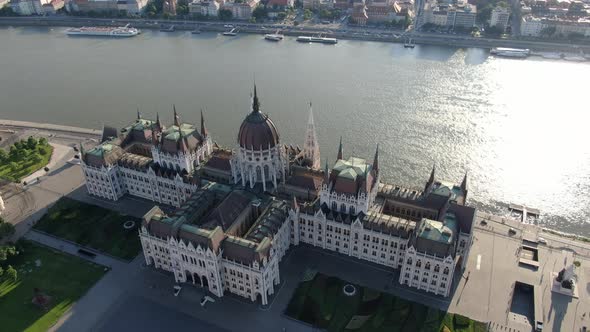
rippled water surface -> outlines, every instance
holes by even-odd
[[[470,178],[470,202],[483,210],[504,213],[506,203],[520,203],[541,209],[544,223],[558,229],[590,235],[590,154],[588,94],[589,64],[533,60],[488,59],[486,50],[418,46],[412,50],[393,44],[341,40],[336,46],[300,44],[289,38],[279,43],[265,42],[259,35],[244,35],[232,38],[209,34],[147,32],[136,38],[122,40],[66,37],[61,27],[47,30],[24,28],[2,28],[0,32],[0,118],[39,121],[99,128],[104,123],[121,126],[134,118],[138,106],[147,117],[159,111],[164,120],[172,121],[173,102],[185,121],[198,122],[200,108],[204,109],[209,130],[220,144],[233,145],[242,119],[249,110],[249,95],[255,78],[265,113],[269,113],[286,143],[302,145],[309,100],[313,103],[323,159],[335,160],[339,135],[343,136],[345,153],[372,159],[376,143],[380,144],[384,180],[412,187],[422,187],[434,162],[440,177],[459,182],[466,170]]]

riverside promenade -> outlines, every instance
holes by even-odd
[[[25,121],[10,120],[0,119],[0,127],[9,127],[23,129],[33,129],[54,131],[61,132],[80,134],[99,136],[102,134],[102,131],[98,129],[92,129],[69,126],[44,123],[29,122]]]
[[[327,25],[303,23],[297,26],[282,24],[257,24],[240,21],[227,22],[215,21],[137,19],[121,19],[62,16],[49,16],[45,17],[0,17],[0,26],[52,26],[75,27],[92,25],[97,26],[122,26],[130,23],[135,28],[159,30],[163,26],[169,26],[174,25],[176,30],[192,31],[198,29],[204,32],[221,32],[229,30],[223,26],[231,22],[239,33],[269,34],[279,30],[285,35],[292,36],[321,34],[326,37],[330,37],[342,39],[400,43],[404,43],[409,36],[417,44],[478,48],[508,47],[521,48],[527,48],[537,51],[558,51],[578,53],[590,53],[590,45],[572,43],[568,41],[561,42],[521,39],[499,39],[472,37],[468,35],[431,33],[425,32],[409,32],[401,30],[331,24]]]

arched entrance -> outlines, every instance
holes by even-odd
[[[186,272],[185,270],[185,276],[186,282],[193,282],[194,284],[194,279],[192,277],[191,272],[187,270]]]
[[[193,273],[193,284],[200,286],[202,286],[201,278],[200,277],[197,273]]]
[[[260,293],[256,293],[256,302],[261,305],[263,305],[263,301],[262,296]]]
[[[203,276],[201,280],[202,280],[202,287],[209,289],[208,280],[206,276]]]

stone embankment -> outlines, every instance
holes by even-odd
[[[135,19],[108,19],[66,16],[51,16],[47,17],[8,17],[0,18],[0,26],[53,26],[76,27],[87,25],[100,26],[121,26],[129,23],[136,28],[159,30],[164,26],[168,27],[174,25],[176,30],[192,31],[198,29],[204,32],[210,31],[215,32],[221,32],[229,29],[224,27],[226,22],[211,21],[201,22],[189,20],[157,20]],[[296,26],[251,24],[243,21],[231,23],[237,26],[238,33],[246,33],[265,34],[280,30],[285,35],[293,36],[322,34],[323,36],[341,39],[401,43],[407,41],[403,31],[399,31],[361,27],[343,27],[341,31],[332,26],[318,25],[304,25]],[[503,47],[526,48],[538,51],[558,51],[578,53],[582,52],[590,53],[590,45],[577,45],[565,42],[550,42],[534,40],[477,38],[465,35],[441,34],[414,32],[410,34],[413,41],[417,44],[481,48]]]

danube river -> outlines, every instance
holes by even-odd
[[[437,177],[460,182],[466,170],[470,180],[470,203],[487,212],[506,213],[506,203],[518,203],[541,209],[543,213],[541,223],[560,230],[590,235],[590,146],[588,137],[590,118],[587,99],[590,65],[558,61],[497,59],[488,57],[487,50],[418,46],[412,50],[397,44],[351,41],[340,41],[337,45],[301,44],[288,37],[280,43],[265,42],[260,35],[225,37],[212,33],[193,35],[187,32],[164,33],[148,31],[133,39],[72,38],[64,35],[64,29],[0,28],[0,118],[46,122],[96,128],[106,123],[120,127],[135,118],[138,106],[145,117],[153,117],[157,111],[166,122],[172,122],[172,104],[176,105],[183,121],[198,122],[200,108],[204,109],[208,128],[219,144],[234,146],[240,122],[249,111],[250,92],[255,79],[263,108],[273,119],[284,143],[303,145],[309,104],[312,100],[323,161],[335,162],[339,136],[343,137],[345,156],[354,155],[371,159],[379,142],[383,180],[415,188],[423,187],[434,162],[437,166]]]

